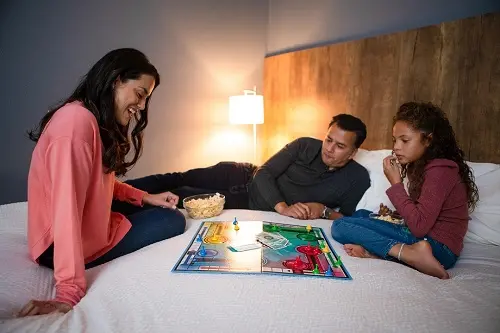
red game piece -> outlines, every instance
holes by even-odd
[[[309,256],[315,256],[320,254],[323,252],[317,247],[311,246],[310,243],[307,245],[298,246],[297,249],[298,252],[303,253]]]
[[[300,257],[301,256],[297,256],[295,260],[287,260],[284,262],[283,263],[284,266],[295,271],[301,271],[305,269],[307,269],[308,266],[307,263],[303,262]]]

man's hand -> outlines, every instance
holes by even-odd
[[[308,218],[309,219],[317,219],[321,218],[323,212],[326,206],[320,203],[312,202],[304,204],[307,205],[309,208],[310,212]]]
[[[275,206],[275,210],[280,214],[282,215],[304,220],[308,219],[310,214],[310,209],[306,204],[302,203],[296,203],[292,205],[288,206],[285,202],[280,202]]]
[[[22,317],[47,314],[55,312],[65,313],[69,312],[72,308],[72,306],[66,303],[61,302],[52,300],[48,301],[32,300],[26,304],[16,315],[16,317]]]
[[[320,218],[325,208],[324,204],[314,202],[306,203],[296,203],[292,205],[288,206],[286,203],[282,202],[275,206],[275,210],[282,215],[304,220],[311,219],[316,219]]]
[[[159,207],[175,209],[175,206],[178,204],[179,198],[178,196],[170,192],[163,192],[165,193],[153,194],[146,194],[143,199],[143,204],[148,204],[154,206],[159,206]]]

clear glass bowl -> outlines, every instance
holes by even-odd
[[[221,213],[224,207],[225,201],[225,196],[221,194],[217,193],[209,193],[207,194],[203,194],[186,197],[183,201],[183,205],[189,217],[193,219],[199,219],[208,218],[212,217],[217,216]]]

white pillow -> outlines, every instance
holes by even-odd
[[[500,164],[486,163],[470,162],[466,162],[471,169],[472,169],[474,176],[476,179],[492,171],[496,170],[500,168]]]
[[[472,166],[475,177],[475,181],[479,191],[479,201],[473,213],[471,214],[467,233],[464,241],[482,244],[489,244],[500,245],[500,165],[485,163],[468,163]]]
[[[364,209],[377,212],[381,203],[383,203],[394,211],[394,207],[385,192],[390,186],[390,184],[383,171],[383,159],[391,154],[392,150],[377,150],[371,151],[363,149],[359,149],[353,160],[356,161],[367,169],[370,177],[371,185],[359,202],[356,208],[357,210]]]

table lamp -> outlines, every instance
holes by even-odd
[[[256,149],[257,143],[256,124],[264,124],[264,103],[263,96],[256,93],[256,87],[252,90],[244,90],[244,95],[230,96],[229,99],[229,119],[231,124],[253,124],[253,146],[254,162],[257,163],[257,154]]]

